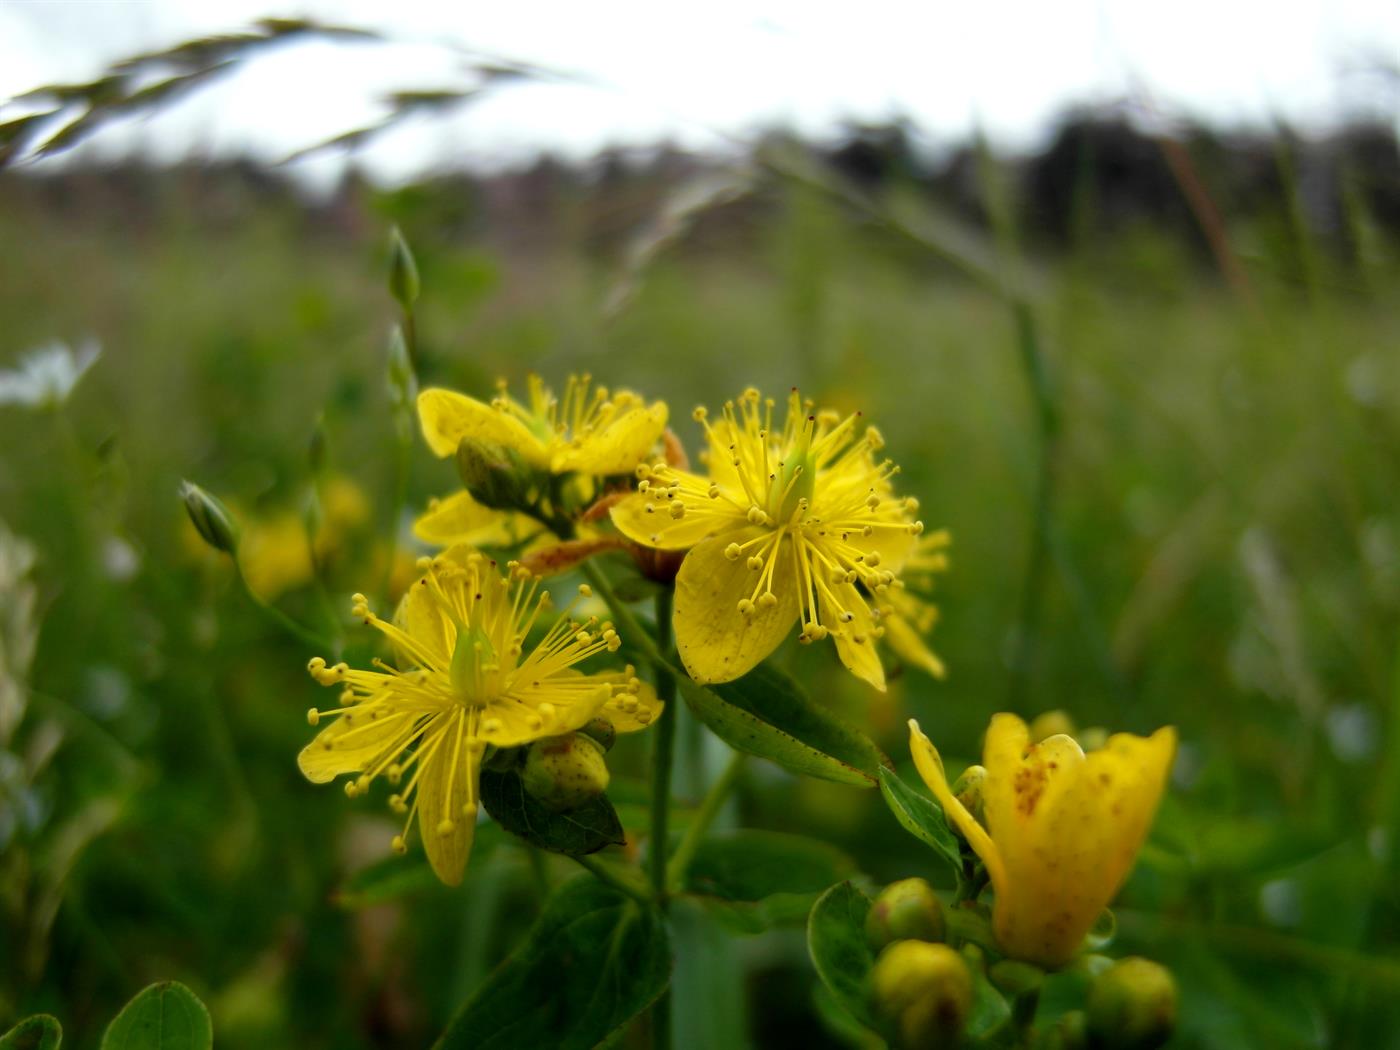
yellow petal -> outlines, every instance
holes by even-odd
[[[875,620],[864,599],[853,584],[837,584],[831,587],[844,610],[854,618],[842,624],[838,613],[830,609],[829,602],[823,597],[822,622],[831,627],[836,648],[842,663],[857,676],[881,692],[886,688],[883,667],[876,649]]]
[[[442,546],[464,543],[476,546],[513,546],[542,531],[543,526],[523,514],[493,510],[476,502],[468,492],[462,491],[432,503],[428,511],[414,521],[413,534],[424,543]]]
[[[891,615],[882,622],[885,628],[885,640],[900,658],[910,665],[920,668],[935,678],[942,679],[946,676],[946,669],[941,659],[927,646],[922,637],[904,617],[899,615]]]
[[[665,429],[667,418],[667,405],[658,401],[649,406],[639,404],[622,410],[615,420],[555,451],[550,469],[556,473],[572,471],[595,475],[614,475],[631,473],[638,464],[645,460]]]
[[[457,634],[456,628],[433,592],[426,576],[420,576],[406,591],[394,615],[394,625],[404,632],[416,645],[427,651],[438,668],[449,668]],[[401,668],[420,666],[423,662],[396,645]]]
[[[646,547],[665,550],[687,550],[708,539],[736,530],[746,528],[748,524],[744,514],[728,500],[711,500],[697,509],[690,509],[679,519],[672,517],[669,501],[660,496],[660,491],[654,489],[646,493],[635,493],[618,502],[610,510],[611,518],[618,529],[631,540]],[[705,479],[679,471],[673,471],[687,489],[699,488],[702,492],[710,483]]]
[[[914,719],[910,719],[910,748],[917,769],[925,783],[934,794],[948,818],[952,820],[974,851],[982,860],[991,879],[994,889],[1000,896],[1006,884],[1006,872],[999,849],[983,827],[952,793],[949,787],[940,755]]]
[[[701,542],[685,556],[676,580],[674,625],[677,646],[686,669],[694,681],[704,684],[732,681],[753,668],[783,641],[799,614],[795,580],[795,564],[790,540],[782,540],[772,578],[772,590],[776,603],[766,608],[759,602],[749,616],[739,612],[740,600],[759,601],[755,592],[760,573],[749,569],[744,558],[731,561],[724,553],[727,546],[759,535],[757,528],[736,533],[728,533]]]
[[[363,711],[353,710],[346,714],[336,715],[298,755],[298,765],[304,776],[313,783],[328,783],[339,775],[362,772],[390,751],[397,753],[410,735],[410,730],[417,719],[413,715],[388,713],[373,720]]]
[[[463,712],[450,716],[453,720],[429,746],[434,750],[425,760],[417,788],[417,800],[420,833],[431,866],[441,882],[454,886],[461,882],[473,842],[476,822],[475,807],[479,774],[479,757],[467,744],[464,722],[467,714]]]
[[[544,446],[526,426],[513,416],[488,404],[442,388],[430,388],[419,393],[417,405],[423,435],[431,450],[439,457],[454,456],[461,440],[466,437],[487,441],[516,451],[530,464],[542,467],[548,467],[549,458]]]
[[[600,712],[612,691],[596,676],[587,675],[572,669],[565,669],[537,683],[532,680],[523,681],[490,703],[483,713],[480,735],[483,740],[498,747],[515,747],[546,737],[574,731],[585,725]]]

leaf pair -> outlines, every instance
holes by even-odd
[[[212,1046],[212,1023],[205,1005],[184,985],[173,980],[150,985],[129,1002],[107,1028],[101,1043],[101,1050],[209,1050]],[[36,1015],[23,1020],[0,1038],[0,1050],[59,1050],[63,1038],[60,1023],[50,1015]]]

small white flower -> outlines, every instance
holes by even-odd
[[[96,342],[89,340],[76,351],[64,343],[56,342],[32,351],[22,357],[17,368],[0,372],[0,404],[16,404],[39,408],[57,407],[65,402],[78,382],[100,356],[101,350]]]

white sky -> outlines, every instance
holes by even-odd
[[[106,153],[142,148],[167,158],[195,151],[248,151],[270,160],[375,119],[380,92],[461,85],[451,43],[589,76],[601,86],[541,84],[508,87],[456,117],[394,131],[360,157],[380,177],[400,179],[432,166],[509,164],[542,148],[580,157],[602,146],[670,140],[696,148],[723,148],[729,137],[780,123],[816,135],[847,121],[909,116],[935,144],[959,138],[978,123],[1003,144],[1030,145],[1068,104],[1146,96],[1161,110],[1234,123],[1282,119],[1315,129],[1357,111],[1393,119],[1400,111],[1400,85],[1364,71],[1384,64],[1400,70],[1400,3],[1369,0],[1064,0],[1015,3],[969,0],[915,3],[752,0],[474,3],[421,0],[313,0],[273,7],[264,0],[0,0],[0,101],[42,83],[92,77],[110,60],[205,33],[235,30],[264,15],[301,16],[386,31],[399,41],[391,46],[307,44],[272,53],[152,119],[128,121],[103,133],[91,148]],[[303,163],[308,178],[330,177],[344,161],[333,156]]]

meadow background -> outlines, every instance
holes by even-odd
[[[320,692],[303,670],[310,652],[263,619],[189,529],[175,490],[187,476],[227,499],[247,521],[300,522],[318,416],[331,474],[356,487],[326,527],[328,600],[345,617],[349,592],[379,586],[393,532],[395,432],[385,380],[387,330],[398,314],[385,286],[390,229],[402,228],[421,268],[419,380],[481,395],[534,369],[556,385],[575,370],[670,402],[675,430],[695,448],[690,406],[792,385],[878,423],[926,522],[954,536],[933,643],[950,668],[942,683],[909,671],[875,697],[816,648],[788,666],[907,766],[903,719],[914,715],[955,764],[974,760],[990,712],[1069,710],[1077,723],[1143,732],[1175,723],[1183,740],[1171,790],[1137,870],[1119,900],[1117,955],[1139,950],[1172,967],[1183,990],[1179,1047],[1400,1046],[1400,826],[1400,298],[1400,168],[1393,131],[1371,126],[1320,138],[1201,129],[1153,137],[1114,113],[1074,113],[1036,156],[992,156],[971,143],[936,163],[919,158],[902,127],[852,128],[841,143],[810,146],[775,133],[727,164],[665,150],[383,188],[355,176],[318,198],[252,162],[0,171],[0,367],[53,340],[99,340],[104,354],[61,411],[0,405],[0,517],[13,535],[0,562],[0,671],[19,716],[0,755],[0,1027],[41,1009],[60,1016],[72,1046],[91,1046],[118,1007],[151,980],[181,979],[210,1004],[219,1046],[342,1048],[424,1046],[530,923],[540,896],[525,853],[505,842],[477,857],[459,891],[412,880],[382,901],[356,878],[388,853],[385,813],[303,781],[294,763]],[[679,912],[693,927],[678,968],[677,1023],[695,1045],[841,1045],[818,1018],[800,920],[749,933]],[[874,881],[943,873],[872,792],[801,779],[753,761],[730,821],[828,840]],[[644,741],[624,742],[614,773],[623,822],[640,830]],[[413,446],[409,506],[456,487],[452,468]],[[322,615],[316,587],[292,584],[276,600],[300,616]],[[693,737],[680,795],[708,759]]]

